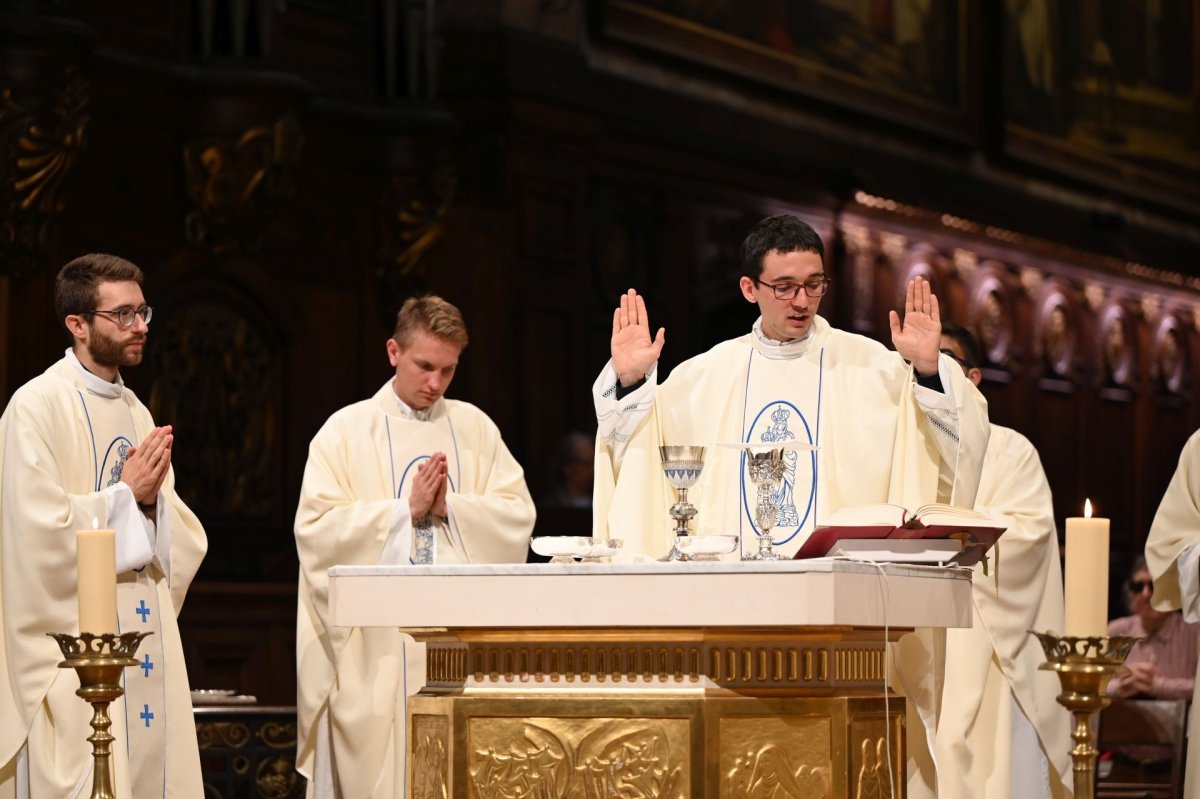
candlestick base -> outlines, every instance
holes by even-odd
[[[80,688],[75,692],[94,707],[91,725],[95,732],[86,739],[93,744],[94,769],[91,799],[115,799],[112,783],[111,745],[114,738],[109,731],[111,721],[108,715],[109,704],[124,693],[120,681],[122,669],[139,663],[134,656],[142,639],[151,633],[129,632],[118,635],[107,633],[99,635],[83,632],[76,636],[66,634],[46,633],[57,641],[65,659],[58,668],[75,668],[80,680]]]
[[[1064,691],[1056,699],[1074,715],[1072,756],[1075,799],[1092,799],[1095,794],[1095,764],[1098,751],[1093,744],[1090,720],[1093,715],[1112,703],[1105,689],[1112,676],[1129,671],[1122,665],[1133,646],[1141,638],[1129,636],[1059,636],[1053,632],[1041,633],[1030,631],[1039,639],[1048,660],[1039,669],[1056,671]]]

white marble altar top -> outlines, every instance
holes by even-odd
[[[329,577],[370,576],[455,576],[508,575],[554,576],[561,575],[626,575],[657,574],[662,575],[819,573],[880,574],[881,570],[888,575],[940,579],[971,580],[971,570],[963,568],[890,563],[878,565],[855,560],[828,558],[816,558],[803,560],[762,561],[666,562],[629,562],[554,564],[550,563],[528,564],[456,564],[412,565],[341,565],[330,567]]]
[[[336,566],[329,569],[332,624],[339,626],[389,626],[433,629],[732,627],[810,626],[971,627],[971,571],[963,569],[894,564],[879,566],[855,561],[815,559],[804,561],[442,565],[418,566]]]

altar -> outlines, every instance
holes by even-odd
[[[330,607],[335,626],[398,626],[427,646],[424,686],[409,702],[410,797],[547,798],[655,797],[686,799],[764,796],[811,797],[904,796],[905,787],[905,702],[887,689],[885,645],[917,627],[968,627],[971,623],[971,577],[967,570],[823,560],[810,561],[416,566],[337,566],[330,570]]]

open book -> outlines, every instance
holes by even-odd
[[[844,508],[830,515],[821,527],[816,528],[794,557],[801,559],[837,554],[841,548],[848,556],[881,561],[939,562],[971,567],[983,558],[1006,528],[996,526],[992,517],[969,509],[934,503],[921,506],[911,512],[893,503]]]

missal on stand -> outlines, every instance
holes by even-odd
[[[816,529],[793,557],[801,559],[842,555],[853,559],[886,562],[937,563],[969,567],[985,559],[988,551],[1006,529],[997,525],[992,517],[974,510],[936,503],[923,505],[911,511],[896,504],[883,503],[842,509],[832,514]]]

